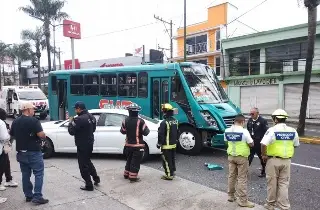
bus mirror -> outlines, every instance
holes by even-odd
[[[177,115],[178,114],[178,110],[179,109],[175,108],[173,110],[174,115]]]

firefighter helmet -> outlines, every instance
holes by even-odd
[[[141,111],[141,107],[135,103],[132,103],[124,108],[129,111],[137,112]]]
[[[174,110],[172,109],[174,109],[172,105],[168,103],[164,104],[163,103],[161,107],[163,112],[172,111]]]
[[[279,109],[275,110],[272,114],[272,117],[275,117],[281,119],[287,119],[289,117],[286,111],[285,111],[281,109]]]

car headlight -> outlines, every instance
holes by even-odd
[[[202,116],[209,126],[213,126],[218,127],[217,124],[217,122],[216,121],[208,111],[202,111],[200,112]]]

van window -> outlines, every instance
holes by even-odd
[[[118,91],[119,96],[134,97],[138,96],[137,95],[137,77],[136,73],[120,73],[118,79],[118,87],[119,93]]]
[[[85,80],[85,95],[99,95],[99,79],[98,75],[86,75],[84,76]]]
[[[83,86],[84,81],[83,80],[83,76],[81,75],[71,75],[70,79],[71,81],[71,86],[70,84],[71,90],[71,94],[78,95],[83,95],[84,89],[84,84]]]
[[[101,82],[100,83],[100,94],[103,96],[117,96],[117,76],[116,74],[112,74],[106,75],[108,74],[104,74],[100,75]]]

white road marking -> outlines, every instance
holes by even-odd
[[[294,163],[291,163],[291,165],[293,165],[306,168],[312,169],[320,171],[320,168],[306,165]],[[227,150],[219,148],[213,148],[213,149],[221,151],[227,151]],[[257,158],[258,156],[257,155],[253,156]]]

